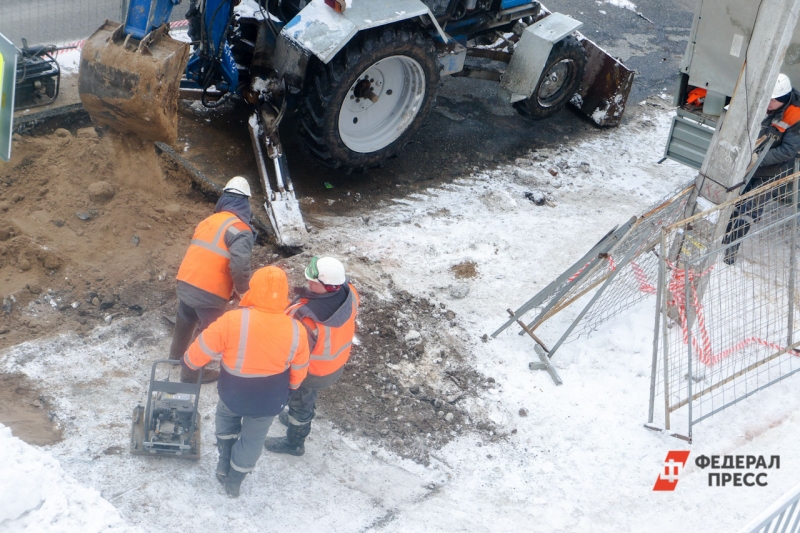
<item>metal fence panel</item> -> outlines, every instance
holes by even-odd
[[[800,318],[796,282],[798,267],[798,173],[779,179],[750,193],[663,229],[661,250],[660,331],[656,332],[657,356],[654,362],[651,396],[651,407],[659,395],[664,399],[664,427],[672,430],[671,424],[678,423],[685,437],[691,439],[693,425],[800,370]],[[726,233],[721,242],[715,241],[719,224],[726,224]],[[718,220],[732,209],[734,213],[729,220]]]
[[[29,45],[66,43],[86,38],[101,26],[105,20],[122,22],[126,8],[126,0],[3,0],[0,4],[0,32],[16,45],[22,47],[22,38],[26,38]],[[185,1],[173,9],[171,21],[179,20],[185,17],[189,2]]]

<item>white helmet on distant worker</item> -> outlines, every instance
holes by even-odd
[[[788,94],[792,91],[792,87],[791,82],[788,76],[782,73],[779,73],[778,77],[771,96],[772,99],[776,99],[784,96]]]
[[[227,182],[224,188],[224,192],[229,192],[242,195],[249,197],[251,196],[251,192],[250,187],[248,181],[244,177],[240,176],[235,176]]]
[[[305,271],[305,277],[311,281],[317,281],[330,286],[338,286],[344,284],[346,280],[345,267],[339,260],[332,257],[321,257],[314,256]]]

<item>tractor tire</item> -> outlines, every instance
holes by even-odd
[[[570,35],[554,45],[549,56],[540,80],[531,97],[513,104],[516,110],[522,115],[535,120],[540,120],[551,116],[565,107],[572,97],[578,90],[584,74],[587,60],[584,48],[575,36]]]
[[[358,35],[326,65],[319,62],[312,68],[299,104],[301,136],[312,155],[326,166],[352,172],[378,166],[398,153],[419,129],[434,105],[436,91],[440,83],[439,64],[433,43],[416,30],[399,27],[384,27]]]

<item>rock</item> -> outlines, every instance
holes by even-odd
[[[18,193],[18,194],[13,195],[12,200],[13,203],[17,203],[20,202],[25,199],[25,196],[21,194]]]
[[[115,306],[116,300],[112,297],[105,297],[100,304],[100,307],[102,310],[106,310],[111,308]]]
[[[99,306],[101,303],[98,297],[95,296],[91,301],[91,304],[95,306]]]
[[[456,284],[451,287],[449,293],[452,299],[463,299],[468,295],[469,291],[469,286],[466,284]]]
[[[519,411],[519,416],[522,417],[526,417],[528,416],[528,412],[527,409],[523,408],[520,408]]]
[[[10,297],[6,297],[4,298],[3,299],[2,306],[2,310],[7,314],[11,313],[13,309],[13,301]]]
[[[11,230],[8,228],[0,228],[0,241],[5,241],[11,238]]]
[[[580,165],[580,169],[585,173],[589,173],[590,171],[590,164],[587,162],[581,162]]]
[[[64,128],[57,128],[54,133],[57,137],[62,138],[68,138],[72,137],[72,135],[70,131]],[[96,132],[95,135],[96,137]]]
[[[409,392],[411,392],[413,394],[417,394],[420,392],[420,388],[419,385],[413,385],[409,387]]]
[[[27,287],[31,294],[37,295],[41,293],[42,289],[40,285],[33,283],[35,284],[29,284]]]
[[[87,291],[85,295],[85,301],[88,303],[93,303],[93,300],[99,295],[94,291]]]
[[[488,334],[485,334],[481,336],[482,343],[483,342],[485,343],[488,342],[489,338],[488,339]]]
[[[437,417],[441,418],[444,417],[445,414],[444,411],[438,411],[437,413]]]
[[[36,399],[31,402],[31,404],[35,407],[40,408],[44,407],[43,406],[42,402],[38,399]]]
[[[548,171],[552,176],[557,176],[559,171],[554,168],[549,168]]]
[[[62,261],[59,257],[52,253],[44,253],[40,254],[38,258],[44,267],[49,270],[57,270],[62,265]]]
[[[0,212],[5,212],[9,210],[10,206],[11,205],[7,202],[0,202]]]
[[[456,315],[453,311],[449,310],[446,312],[446,316],[448,320],[452,320],[454,319]]]
[[[29,260],[25,258],[20,258],[18,262],[18,267],[19,265],[20,270],[24,272],[30,270],[31,266],[32,266]]]
[[[454,417],[454,416],[452,412],[445,414],[445,421],[449,423],[450,421],[451,423]]]
[[[90,199],[94,202],[104,203],[110,200],[114,197],[115,193],[114,187],[110,183],[103,181],[97,181],[88,186],[88,191]]]
[[[399,438],[395,438],[392,442],[393,446],[398,447],[402,447],[404,444],[403,440]]]
[[[540,206],[547,204],[547,197],[542,191],[538,190],[533,191],[527,192],[524,194],[525,198],[529,200],[535,204],[535,205]]]
[[[164,212],[168,215],[173,216],[178,214],[182,212],[182,207],[178,204],[170,204],[166,206],[165,205],[163,212]]]
[[[135,224],[135,228],[139,230],[147,230],[152,229],[150,225],[144,222],[138,222]]]
[[[77,138],[97,139],[98,135],[96,129],[93,127],[82,128],[77,130]]]
[[[0,335],[2,335],[6,334],[10,332],[10,328],[8,327],[0,327]]]
[[[419,340],[421,338],[421,334],[418,331],[414,330],[410,330],[405,336],[405,341],[407,342],[411,342]]]

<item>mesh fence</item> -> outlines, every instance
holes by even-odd
[[[674,429],[690,439],[693,425],[750,395],[800,370],[800,352],[794,351],[799,342],[800,317],[795,305],[798,295],[796,284],[798,245],[798,174],[786,175],[780,179],[724,204],[663,229],[660,246],[661,290],[658,301],[661,317],[654,344],[657,348],[653,363],[650,422],[655,422],[654,405],[663,399],[663,421],[665,429]]]
[[[26,38],[29,45],[66,43],[86,38],[101,26],[106,19],[121,22],[124,18],[127,7],[127,0],[1,0],[0,5],[0,33],[18,46],[22,46],[22,38]],[[182,20],[189,7],[189,0],[185,0],[179,5],[174,7],[170,21]]]
[[[670,225],[683,218],[687,202],[691,193],[691,187],[687,187],[654,205],[644,214],[619,227],[600,242],[584,261],[575,265],[557,280],[533,299],[539,312],[529,325],[534,330],[550,318],[590,295],[596,296],[585,308],[585,314],[580,315],[553,347],[550,353],[551,357],[560,345],[588,334],[604,323],[656,292],[658,269],[658,260],[653,250],[660,241],[661,228]],[[517,316],[530,310],[524,306],[517,311]]]

